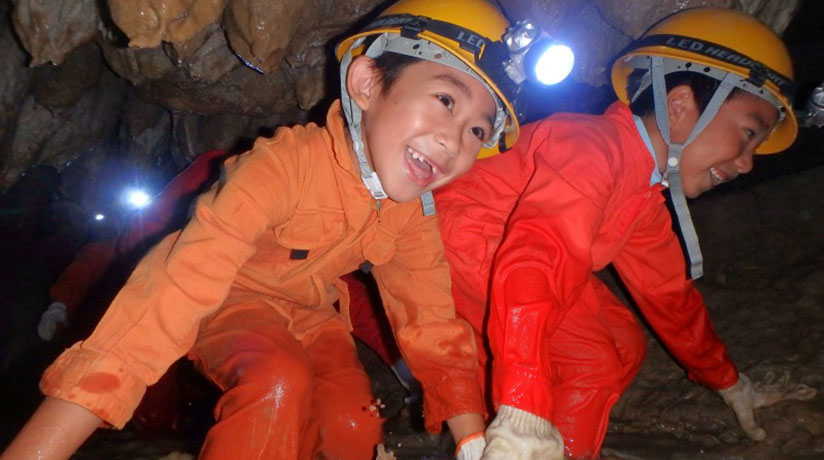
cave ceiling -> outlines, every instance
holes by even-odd
[[[279,124],[302,122],[318,115],[339,90],[332,46],[342,35],[357,28],[391,2],[369,0],[0,0],[4,24],[0,29],[0,47],[7,63],[0,70],[0,189],[5,188],[31,165],[48,164],[61,169],[79,158],[87,175],[94,160],[115,155],[139,168],[172,172],[207,148],[231,148],[241,137],[258,135]],[[500,0],[500,5],[512,21],[531,17],[554,36],[570,44],[577,54],[572,79],[587,87],[606,88],[606,70],[612,58],[651,23],[684,7],[711,5],[742,9],[754,14],[780,32],[787,28],[802,0]]]

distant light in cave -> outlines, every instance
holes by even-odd
[[[95,214],[94,219],[97,221],[101,221],[105,219],[105,215],[100,213],[96,213],[98,214]]]
[[[126,201],[130,206],[138,209],[146,207],[150,203],[151,199],[148,193],[141,189],[131,189],[126,191]]]

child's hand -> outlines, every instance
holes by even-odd
[[[753,385],[746,375],[739,373],[739,380],[732,387],[718,391],[726,403],[734,412],[740,424],[748,436],[755,441],[760,441],[766,438],[766,432],[758,426],[754,418],[754,409],[771,405],[788,400],[806,401],[816,396],[817,390],[803,384],[793,384],[789,382],[789,373],[785,373],[781,378],[776,379],[774,372],[769,372],[763,381]]]
[[[461,439],[456,448],[456,460],[480,460],[486,445],[485,437],[483,432],[479,432]]]
[[[520,409],[513,407],[502,405],[499,409],[498,413],[486,432],[487,445],[480,460],[505,460],[515,458],[519,459],[564,460],[563,439],[557,430],[548,420]]]
[[[68,319],[66,305],[60,302],[53,302],[41,316],[40,320],[37,327],[40,338],[46,341],[52,340],[59,329],[62,329],[68,325]]]

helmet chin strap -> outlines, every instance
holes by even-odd
[[[388,198],[376,172],[371,166],[365,154],[361,132],[362,122],[362,111],[355,101],[349,96],[346,86],[346,75],[352,60],[351,50],[361,45],[366,38],[360,38],[346,52],[341,60],[340,71],[342,107],[347,120],[352,143],[358,162],[361,178],[363,182],[374,198],[378,200]],[[371,44],[364,54],[373,59],[382,54],[386,48],[388,39],[386,34],[382,34]],[[435,214],[435,204],[431,191],[427,191],[420,196],[423,214],[429,216]]]
[[[684,148],[696,138],[715,116],[723,103],[741,78],[731,73],[726,73],[718,87],[685,142],[678,144],[671,142],[668,119],[667,100],[667,90],[664,75],[664,58],[653,56],[650,60],[650,65],[656,121],[660,133],[667,146],[667,167],[664,174],[665,184],[669,188],[673,206],[684,243],[688,264],[689,275],[691,279],[700,278],[703,274],[702,264],[703,260],[698,240],[687,204],[680,175],[680,160]]]
[[[351,50],[362,44],[365,38],[360,38],[346,52],[341,60],[340,71],[342,108],[346,117],[354,151],[358,160],[359,168],[362,181],[375,199],[384,199],[388,197],[376,173],[372,168],[365,155],[361,132],[362,112],[357,103],[350,98],[347,90],[346,83],[347,70],[352,60]],[[384,43],[379,43],[386,38],[380,35],[366,51],[365,55],[373,58],[382,53]]]

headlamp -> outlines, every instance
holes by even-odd
[[[569,47],[551,39],[548,34],[528,20],[523,20],[509,28],[503,37],[510,58],[504,65],[507,74],[517,85],[527,79],[546,85],[554,85],[564,80],[570,73],[574,64],[574,55]]]
[[[814,126],[819,127],[824,127],[824,81],[820,85],[813,89],[813,90],[805,108],[803,111],[796,111],[797,117],[801,126],[808,127]]]
[[[105,219],[105,215],[101,213],[96,213],[94,217],[95,220],[97,221],[101,221]]]
[[[141,209],[145,207],[150,203],[151,199],[148,193],[141,189],[134,188],[126,190],[124,197],[127,205],[135,209]]]

